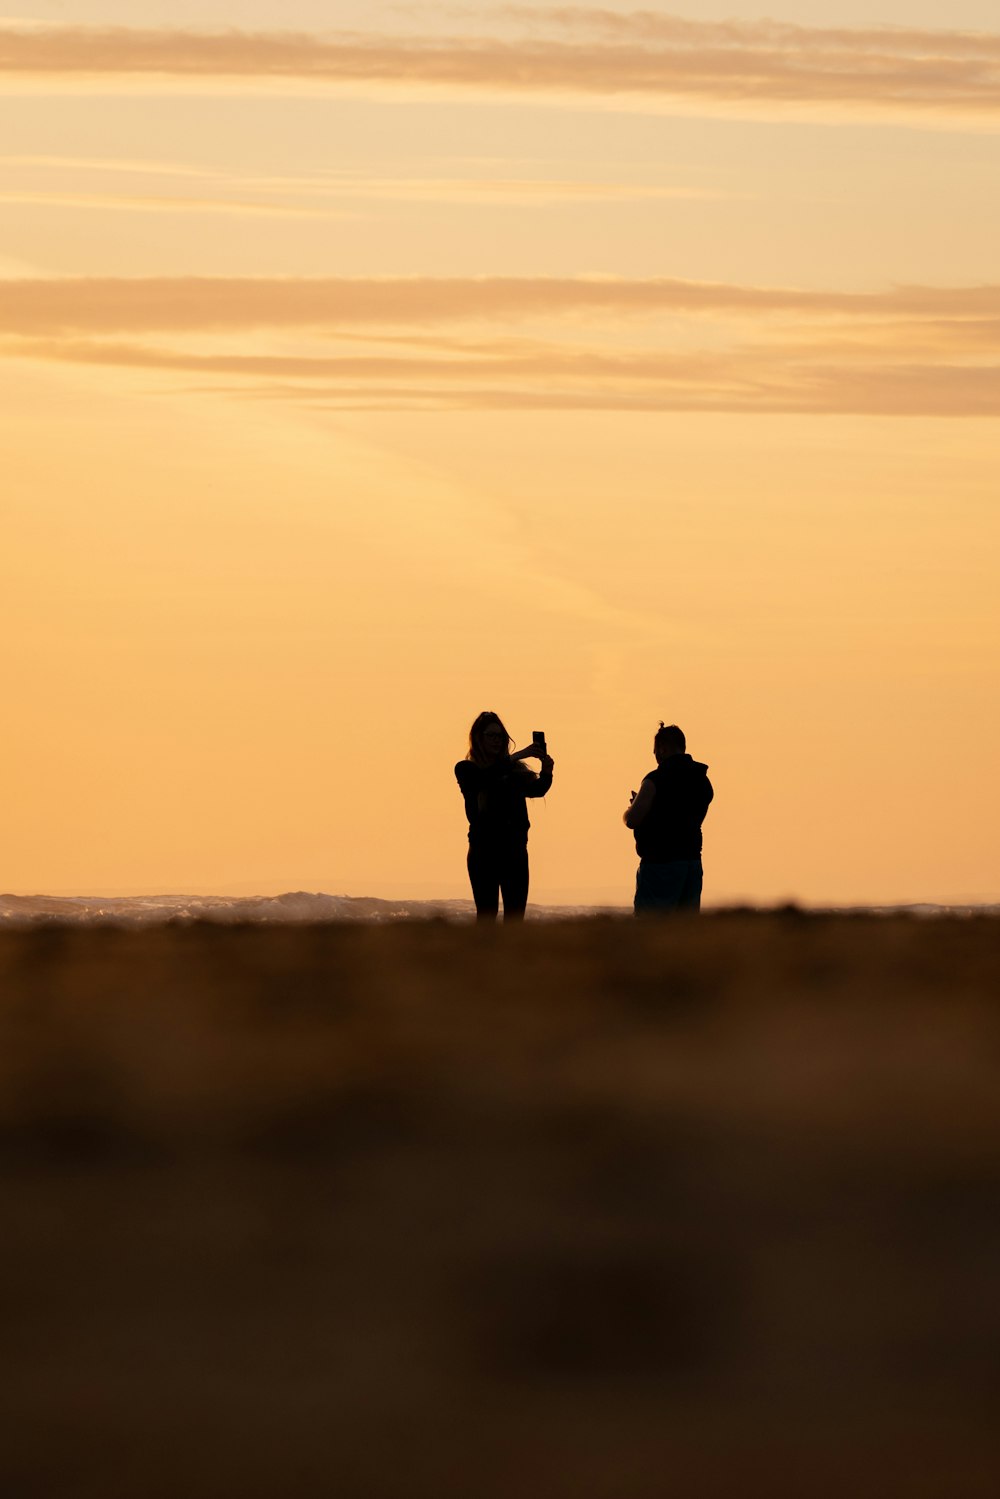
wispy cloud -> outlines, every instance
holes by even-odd
[[[497,11],[497,35],[413,36],[195,31],[71,26],[31,27],[0,25],[0,73],[27,79],[223,79],[295,80],[302,84],[400,85],[542,93],[570,92],[653,100],[685,99],[748,109],[762,104],[790,109],[816,106],[849,113],[858,109],[995,116],[1000,113],[1000,34],[908,28],[812,28],[772,22],[702,22],[641,12],[625,15],[599,9],[514,7]],[[523,28],[522,35],[506,30],[512,23]]]
[[[132,193],[119,195],[95,193],[23,190],[10,192],[0,192],[0,204],[15,206],[108,211],[122,213],[203,214],[244,217],[293,218],[324,218],[341,220],[356,217],[345,210],[338,210],[328,205],[302,205],[192,196],[139,194]]]
[[[665,386],[630,389],[470,384],[458,389],[420,382],[375,387],[347,383],[326,390],[315,385],[200,387],[204,391],[247,399],[282,400],[318,411],[444,411],[644,413],[700,413],[803,416],[873,416],[907,418],[979,418],[1000,416],[1000,366],[957,368],[913,364],[866,371],[835,367],[787,368],[783,379],[773,377],[752,382],[696,380]]]
[[[476,210],[529,207],[540,210],[607,202],[648,204],[668,201],[749,200],[751,196],[682,184],[659,183],[627,177],[619,181],[498,174],[496,162],[485,163],[477,175],[423,175],[389,176],[358,170],[341,169],[271,175],[159,161],[43,155],[0,155],[0,168],[8,168],[10,181],[0,193],[0,204],[122,214],[211,215],[286,219],[351,220],[373,217],[381,207],[393,204],[444,204]]]
[[[0,154],[0,166],[17,168],[46,169],[136,175],[216,179],[219,173],[192,164],[163,162],[140,158],[121,158],[42,154]]]
[[[866,293],[583,277],[560,279],[497,278],[426,280],[421,278],[34,280],[0,283],[0,348],[10,357],[183,376],[203,389],[207,381],[244,395],[348,409],[574,409],[620,411],[864,412],[898,415],[1000,415],[1000,286],[894,288]]]
[[[660,41],[682,46],[717,44],[747,48],[775,47],[855,54],[859,47],[917,56],[944,55],[990,57],[1000,62],[1000,35],[979,31],[913,27],[880,24],[864,27],[817,27],[768,19],[705,21],[649,10],[617,11],[597,6],[539,6],[499,4],[481,8],[478,13],[538,30],[648,41]],[[470,15],[469,6],[433,7],[455,17]]]
[[[380,381],[405,377],[463,384],[486,378],[549,379],[553,376],[587,381],[615,379],[665,381],[675,379],[688,381],[695,370],[723,376],[728,362],[718,356],[700,355],[673,356],[645,351],[616,354],[588,348],[535,347],[523,353],[509,347],[501,354],[474,354],[460,358],[453,343],[439,348],[434,356],[390,355],[289,356],[180,353],[139,345],[37,341],[20,346],[20,353],[58,361],[219,374]]]
[[[1000,283],[963,287],[901,286],[873,292],[848,292],[691,281],[673,278],[569,277],[384,277],[257,277],[35,278],[0,288],[0,333],[36,335],[87,332],[110,334],[143,330],[208,331],[290,327],[321,329],[358,326],[409,327],[449,322],[580,317],[715,314],[750,316],[785,314],[859,318],[1000,319]]]
[[[68,157],[0,155],[0,166],[31,174],[32,183],[73,180],[74,188],[35,186],[9,187],[0,194],[0,203],[106,209],[122,212],[197,212],[306,217],[346,216],[349,210],[335,206],[346,203],[445,203],[458,206],[552,206],[579,203],[733,199],[736,195],[693,186],[643,181],[501,176],[485,171],[475,176],[384,176],[363,171],[333,170],[310,174],[260,175],[157,162]],[[204,191],[185,195],[136,190],[135,183],[164,179],[189,182]],[[85,191],[78,185],[89,178],[101,182],[132,178],[134,183],[114,190]]]

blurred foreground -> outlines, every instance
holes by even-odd
[[[499,928],[412,923],[389,926],[46,928],[0,933],[0,1164],[5,1208],[0,1245],[0,1493],[16,1499],[656,1499],[994,1498],[1000,1484],[1000,1296],[1000,1089],[1000,924],[994,919],[923,921],[787,915],[719,915],[652,926],[609,920]]]

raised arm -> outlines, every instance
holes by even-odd
[[[633,793],[628,807],[623,814],[623,821],[628,828],[634,829],[645,819],[652,807],[656,792],[655,783],[650,775],[643,779],[638,793]]]
[[[544,797],[552,785],[554,762],[552,758],[546,754],[541,756],[541,771],[536,774],[528,770],[525,777],[524,794],[527,798]]]

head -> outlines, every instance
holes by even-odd
[[[483,711],[477,717],[470,728],[468,759],[479,765],[487,765],[499,758],[509,755],[513,742],[498,715],[491,711]]]
[[[661,722],[658,730],[654,738],[654,754],[658,764],[661,764],[672,755],[686,753],[686,742],[684,732],[677,725],[665,725]]]

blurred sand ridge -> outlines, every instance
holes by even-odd
[[[603,918],[486,928],[446,921],[276,925],[45,926],[0,931],[0,1166],[3,1183],[0,1491],[14,1499],[321,1499],[620,1499],[839,1498],[992,1499],[1000,1482],[1000,1339],[998,1175],[1000,1171],[1000,926],[995,919],[811,916],[790,911],[644,924]]]

